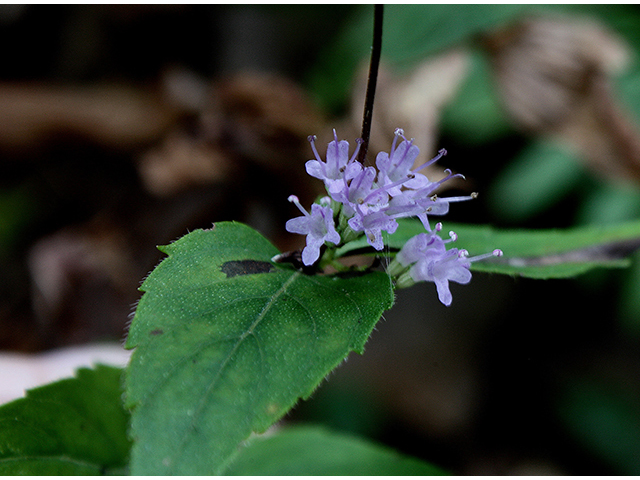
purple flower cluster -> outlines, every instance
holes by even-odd
[[[418,235],[409,240],[392,263],[390,273],[398,278],[398,287],[417,281],[433,281],[436,285],[440,299],[446,306],[452,302],[447,282],[469,283],[471,277],[469,262],[480,258],[468,259],[464,250],[446,249],[444,245],[453,239],[445,241],[438,236],[441,225],[433,232],[429,223],[429,215],[443,215],[448,212],[450,203],[474,199],[476,195],[440,198],[434,193],[446,180],[464,176],[445,170],[448,176],[434,183],[418,171],[437,161],[447,152],[443,149],[426,164],[414,169],[413,165],[420,149],[410,140],[405,139],[403,130],[397,128],[390,152],[380,152],[376,158],[376,167],[366,167],[356,160],[361,144],[359,139],[354,154],[349,157],[349,142],[339,141],[334,129],[334,141],[329,143],[325,162],[321,158],[315,146],[316,136],[309,137],[315,159],[309,160],[305,166],[308,174],[323,181],[330,197],[324,197],[319,204],[313,204],[311,214],[303,208],[295,195],[288,198],[297,205],[304,215],[287,221],[286,228],[289,232],[307,235],[307,243],[302,253],[303,265],[311,265],[320,259],[320,247],[327,242],[338,245],[364,234],[370,246],[379,251],[384,247],[382,231],[393,234],[398,227],[397,218],[418,217],[428,233]]]

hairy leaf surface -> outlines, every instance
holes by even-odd
[[[366,340],[384,310],[392,306],[393,296],[389,278],[381,273],[368,273],[350,277],[306,275],[290,267],[271,263],[270,259],[279,252],[257,232],[239,223],[222,222],[210,230],[196,230],[161,250],[168,255],[142,285],[143,295],[132,323],[126,347],[135,348],[126,377],[127,406],[132,407],[132,433],[134,441],[131,470],[133,474],[218,474],[238,445],[254,431],[262,432],[289,410],[299,398],[306,398],[330,371],[352,351],[362,352]]]

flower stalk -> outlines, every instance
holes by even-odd
[[[370,64],[365,100],[362,129],[361,133],[362,145],[359,154],[358,161],[364,165],[368,149],[372,120],[374,100],[382,47],[382,31],[384,12],[384,4],[376,4],[374,7],[374,25]]]

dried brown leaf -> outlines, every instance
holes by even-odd
[[[486,37],[485,45],[492,58],[495,76],[504,105],[516,126],[529,133],[554,137],[573,147],[592,169],[609,177],[623,179],[633,178],[640,181],[640,131],[616,98],[611,77],[625,66],[629,55],[628,47],[613,34],[595,22],[564,17],[550,18],[534,17]]]
[[[38,84],[0,84],[0,147],[13,150],[32,149],[57,140],[62,136],[72,136],[113,149],[128,149],[145,144],[160,137],[176,119],[179,113],[159,95],[152,92],[123,85],[99,85],[86,87],[58,86]]]

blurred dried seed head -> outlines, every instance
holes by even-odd
[[[204,110],[211,88],[211,83],[201,76],[190,70],[183,68],[173,66],[168,68],[162,73],[161,80],[162,87],[169,101],[185,111],[192,113],[199,113]]]
[[[158,196],[171,196],[188,189],[225,180],[233,167],[230,157],[220,148],[203,141],[180,130],[175,130],[167,135],[160,145],[144,153],[140,158],[138,166],[141,177],[145,187],[148,191]]]
[[[421,151],[415,162],[416,167],[428,161],[442,146],[436,143],[442,108],[454,97],[467,71],[468,63],[468,53],[456,49],[426,60],[406,75],[398,76],[381,64],[376,94],[369,151],[370,163],[375,162],[375,155],[380,151],[389,151],[395,129],[401,127],[409,138],[414,138]],[[368,70],[361,68],[352,96],[353,100],[351,110],[350,127],[354,132],[355,137],[359,136],[359,130],[361,125]],[[446,160],[440,162],[422,172],[435,181],[444,177],[442,165]]]
[[[321,129],[323,124],[321,117],[313,107],[307,96],[299,86],[283,77],[263,74],[243,74],[217,83],[214,94],[213,108],[219,108],[218,115],[222,115],[224,122],[208,134],[225,140],[237,154],[264,165],[271,169],[291,169],[293,162],[297,170],[300,166],[295,160],[301,153],[305,158],[310,155],[307,137]]]
[[[191,85],[190,106],[202,105],[191,127],[183,122],[176,125],[174,131],[167,135],[161,144],[141,155],[138,164],[140,173],[147,190],[159,196],[171,196],[194,187],[226,182],[239,183],[249,181],[252,175],[261,175],[256,166],[281,178],[283,182],[300,187],[299,195],[309,202],[321,191],[322,185],[306,176],[303,163],[312,155],[306,138],[324,128],[321,117],[298,85],[282,77],[273,75],[245,73],[211,83],[208,98],[203,102],[200,96],[205,89],[198,81],[173,72],[167,79],[171,85],[181,83]]]
[[[576,108],[572,121],[568,121],[556,134],[560,139],[576,148],[589,167],[598,173],[608,178],[619,181],[640,183],[640,131],[636,122],[626,110],[617,102],[612,83],[603,77],[594,80],[589,98],[580,108]]]
[[[505,107],[516,126],[530,133],[554,136],[574,147],[591,167],[609,176],[624,178],[632,176],[640,180],[640,142],[638,129],[615,99],[611,77],[626,66],[629,55],[626,45],[603,27],[595,22],[562,17],[546,18],[537,17],[528,19],[484,38],[484,44],[491,58],[499,91]]]
[[[609,75],[621,69],[626,62],[627,53],[623,45],[607,31],[593,22],[570,20],[562,18],[529,18],[513,26],[486,37],[484,43],[492,59],[497,81],[507,110],[515,122],[523,128],[536,132],[555,129],[569,118],[588,93],[595,78],[602,75]]]

